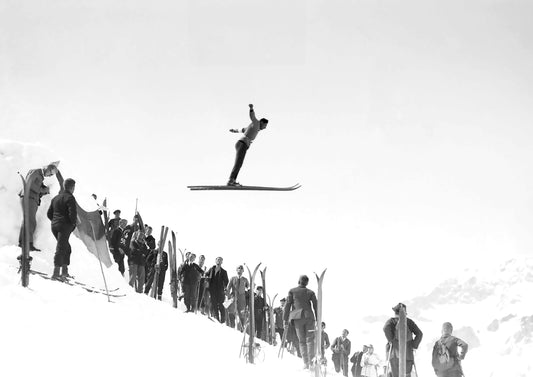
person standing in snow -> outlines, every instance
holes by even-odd
[[[280,341],[284,340],[283,339],[284,330],[283,319],[283,312],[286,302],[286,298],[281,298],[280,301],[280,306],[276,308],[274,308],[275,324],[275,328],[280,337]]]
[[[435,372],[438,377],[462,377],[463,375],[461,363],[468,351],[468,344],[462,340],[452,335],[453,327],[450,322],[445,322],[442,326],[441,337],[434,345],[432,356],[432,364]]]
[[[390,318],[386,323],[383,329],[386,338],[388,342],[386,348],[389,362],[393,377],[399,377],[399,345],[398,332],[396,328],[399,321],[399,314],[402,307],[406,310],[406,306],[402,303],[400,303],[391,309],[395,312],[395,317]],[[411,373],[414,362],[414,350],[418,348],[423,336],[423,333],[412,319],[407,318],[407,333],[406,356],[406,377],[411,377]]]
[[[260,131],[266,129],[268,122],[268,120],[264,118],[257,120],[252,103],[249,106],[250,110],[249,113],[252,123],[245,128],[240,129],[230,129],[230,132],[235,133],[243,132],[244,136],[235,143],[236,155],[234,165],[227,183],[228,186],[240,186],[240,184],[236,182],[237,177],[244,161],[246,153],[252,143]]]
[[[226,322],[225,308],[223,304],[225,300],[225,290],[229,282],[228,276],[226,270],[222,268],[223,258],[221,257],[217,257],[215,266],[211,267],[207,273],[207,282],[211,300],[211,306],[214,317],[222,323]]]
[[[143,290],[145,282],[145,271],[146,257],[148,253],[148,247],[146,243],[144,231],[138,230],[133,233],[130,248],[130,256],[128,261],[129,265],[129,274],[130,278],[129,282],[130,286],[134,287],[137,293],[143,293]]]
[[[75,189],[75,181],[69,178],[64,181],[63,185],[64,189],[56,196],[52,199],[51,204],[47,212],[47,216],[51,221],[51,226],[52,232],[57,241],[56,251],[54,258],[54,270],[52,275],[52,279],[57,280],[64,280],[70,277],[68,273],[68,266],[70,263],[71,247],[69,243],[69,238],[76,226],[77,222],[77,205],[73,193]]]
[[[351,369],[352,375],[354,377],[361,377],[361,370],[362,372],[361,361],[363,356],[367,351],[368,347],[367,345],[363,345],[363,347],[362,351],[358,351],[354,353],[350,360],[353,364]]]
[[[228,298],[233,300],[232,304],[227,308],[230,323],[230,327],[235,328],[235,322],[238,314],[238,330],[243,331],[243,327],[245,323],[244,312],[247,305],[246,294],[246,290],[249,289],[249,283],[247,278],[242,276],[244,271],[243,265],[239,265],[236,270],[237,274],[231,278],[226,289]]]
[[[287,297],[287,302],[284,311],[284,318],[285,328],[288,328],[289,321],[293,321],[295,328],[299,344],[299,349],[303,359],[305,369],[309,369],[310,363],[314,357],[314,342],[315,314],[317,311],[317,299],[315,293],[307,287],[309,279],[305,274],[299,277],[298,286],[290,290]]]
[[[29,244],[30,251],[42,251],[34,246],[34,233],[37,225],[36,216],[37,210],[41,203],[41,197],[50,193],[49,188],[43,183],[45,177],[49,177],[59,172],[57,166],[58,162],[54,162],[42,168],[30,170],[27,174],[25,178],[26,183],[30,185],[28,203]],[[23,220],[19,235],[19,247],[23,247],[23,242],[25,233],[24,222]],[[19,194],[22,208],[23,208],[24,187]]]
[[[120,247],[122,235],[124,229],[127,225],[127,219],[120,219],[118,226],[112,231],[109,244],[111,253],[114,259],[118,266],[119,271],[124,277],[125,268],[124,261],[125,251]]]
[[[325,332],[326,324],[325,322],[322,322],[321,327],[322,325],[322,334],[321,339],[322,337],[321,356],[321,360],[319,361],[324,362],[325,360],[325,350],[329,348],[330,346],[330,341],[327,332]]]
[[[348,375],[348,358],[351,352],[351,341],[347,337],[349,333],[348,329],[344,329],[341,335],[334,340],[331,346],[332,353],[332,360],[334,364],[335,370],[338,374],[342,370],[343,375],[347,377]]]
[[[362,355],[360,363],[361,370],[360,375],[362,377],[379,377],[380,373],[379,370],[382,363],[378,356],[374,354],[374,350],[373,345],[370,344],[366,346],[366,352]]]

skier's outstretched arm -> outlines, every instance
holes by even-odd
[[[258,122],[257,118],[256,118],[253,106],[253,104],[249,104],[250,111],[249,112],[250,118],[251,120],[254,124]]]

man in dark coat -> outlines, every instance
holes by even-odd
[[[280,298],[280,306],[274,309],[275,322],[275,326],[276,332],[280,335],[280,339],[282,342],[283,338],[284,331],[283,316],[283,312],[286,302],[286,298],[282,298],[281,300]]]
[[[306,287],[310,279],[306,275],[302,275],[298,282],[299,286],[290,290],[287,297],[287,302],[284,311],[284,318],[285,328],[288,328],[288,322],[293,320],[299,342],[299,348],[304,362],[304,366],[307,370],[314,356],[314,342],[315,314],[317,310],[317,301],[315,293]]]
[[[367,345],[363,345],[363,349],[364,350],[355,352],[353,356],[352,356],[350,360],[353,364],[351,369],[352,375],[354,377],[361,377],[361,373],[362,369],[361,364],[361,360],[363,355],[367,350],[368,349]]]
[[[193,312],[197,301],[197,295],[198,287],[203,271],[195,262],[196,258],[196,254],[191,253],[180,269],[180,273],[178,277],[182,282],[184,297],[184,302],[186,306],[186,312]]]
[[[30,185],[28,203],[29,240],[30,251],[41,251],[34,246],[33,238],[37,223],[36,218],[36,214],[41,201],[42,196],[49,194],[49,188],[43,183],[45,177],[50,177],[58,172],[57,165],[58,161],[40,169],[33,169],[28,172],[25,178],[26,183]],[[23,220],[19,235],[19,246],[22,247],[24,238],[25,230]],[[21,201],[21,207],[23,208],[24,187],[19,194]]]
[[[224,258],[218,257],[217,256],[215,265],[208,270],[206,280],[208,284],[211,300],[211,304],[214,317],[218,319],[222,323],[226,323],[225,308],[223,304],[225,300],[225,290],[229,282],[229,279],[226,271],[221,266]]]
[[[125,270],[124,261],[124,254],[125,256],[124,250],[120,247],[122,235],[125,227],[127,226],[127,219],[121,219],[117,227],[112,231],[110,240],[109,244],[110,246],[110,250],[121,274],[124,275]]]
[[[389,360],[393,377],[399,377],[399,341],[397,327],[399,320],[399,314],[402,307],[406,309],[406,305],[400,303],[391,309],[395,312],[395,317],[390,318],[386,323],[383,329],[387,340],[388,341],[386,349],[387,355],[390,355]],[[407,318],[406,359],[406,377],[411,377],[411,373],[414,362],[414,349],[417,349],[422,339],[423,335],[422,331],[418,327],[412,319]]]
[[[54,258],[54,269],[52,279],[59,280],[64,280],[69,277],[68,272],[68,266],[70,263],[71,247],[69,243],[69,239],[70,235],[75,228],[77,223],[77,212],[76,201],[73,195],[75,187],[75,181],[69,178],[64,181],[64,190],[59,194],[53,198],[50,206],[47,212],[47,216],[51,221],[51,226],[52,232],[57,241],[56,252]]]
[[[332,349],[331,347],[333,353],[332,358],[334,365],[335,370],[338,374],[342,370],[343,375],[347,377],[348,375],[348,358],[351,352],[351,343],[347,336],[349,332],[345,329],[344,329],[341,336],[337,337],[332,344]]]
[[[256,336],[259,339],[266,340],[266,334],[263,334],[263,330],[265,318],[265,312],[268,308],[265,301],[263,294],[263,289],[261,286],[257,286],[255,295],[254,296],[254,313]],[[262,337],[265,336],[265,338]]]

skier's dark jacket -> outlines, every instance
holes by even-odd
[[[406,360],[414,360],[414,349],[417,349],[422,339],[423,335],[422,331],[418,327],[413,320],[407,317],[407,329]],[[396,326],[399,320],[396,316],[387,321],[383,329],[388,342],[386,349],[387,355],[389,351],[391,343],[393,347],[390,358],[399,358],[399,341],[397,335]],[[413,339],[413,333],[415,337]]]
[[[50,206],[47,212],[47,217],[51,220],[52,228],[57,227],[69,225],[73,228],[76,226],[77,218],[77,208],[76,201],[72,193],[64,191],[53,198]]]
[[[286,322],[295,319],[299,319],[310,318],[314,320],[317,307],[317,301],[315,293],[311,290],[303,286],[299,286],[290,290],[288,295],[286,304],[284,308],[284,321]]]

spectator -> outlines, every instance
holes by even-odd
[[[361,370],[360,375],[366,377],[379,377],[380,373],[379,372],[380,367],[382,363],[376,354],[374,354],[374,350],[373,345],[370,344],[366,346],[366,352],[362,356],[360,363]]]
[[[309,370],[310,362],[314,357],[314,339],[315,315],[317,308],[317,301],[315,293],[307,287],[309,279],[305,274],[299,277],[298,286],[289,291],[286,305],[284,309],[284,319],[285,327],[288,327],[289,321],[294,321],[294,325],[296,330],[296,334],[299,342],[299,347],[304,363],[304,368]]]
[[[392,377],[398,377],[399,373],[399,343],[397,327],[399,319],[400,308],[406,309],[406,305],[400,303],[391,309],[395,312],[395,317],[389,319],[386,323],[383,329],[386,338],[388,342],[387,344],[386,351],[388,355],[388,361],[391,367]],[[414,349],[417,349],[422,339],[423,335],[422,331],[418,327],[412,319],[407,318],[406,359],[406,377],[411,377],[411,373],[414,361]]]
[[[338,374],[342,370],[343,375],[347,377],[348,375],[348,359],[351,352],[351,342],[347,337],[349,333],[348,329],[344,329],[341,335],[334,340],[331,348],[333,353],[332,358],[334,364],[335,370]]]
[[[146,257],[148,253],[148,247],[146,243],[144,232],[136,230],[133,235],[130,248],[131,250],[131,256],[129,259],[129,271],[130,279],[129,284],[139,293],[143,293],[145,278],[145,271]]]
[[[59,173],[57,166],[58,162],[47,165],[40,169],[34,169],[29,171],[26,176],[25,181],[29,185],[28,210],[27,215],[28,213],[29,239],[29,251],[42,251],[36,247],[35,247],[33,238],[37,223],[36,219],[36,215],[38,208],[41,205],[41,197],[50,193],[49,188],[43,183],[45,177],[49,177],[55,174]],[[19,246],[23,248],[23,244],[25,235],[24,219],[19,234]],[[24,187],[19,194],[21,201],[21,205],[24,211],[23,201],[24,193]]]
[[[195,304],[197,299],[196,294],[197,296],[198,285],[203,272],[199,266],[195,263],[196,255],[192,252],[184,263],[181,270],[184,295],[184,300],[186,307],[186,312],[194,312]]]
[[[441,334],[442,334],[441,338],[435,343],[432,354],[432,364],[435,372],[438,377],[459,377],[463,376],[461,362],[468,351],[468,344],[462,340],[452,335],[453,327],[450,322],[445,322],[442,326]]]
[[[325,362],[325,350],[330,347],[330,343],[328,334],[325,332],[326,324],[327,323],[323,322],[321,323],[322,329],[322,337],[321,356],[321,362]]]
[[[283,312],[286,302],[286,298],[281,298],[280,301],[280,306],[274,309],[275,323],[276,334],[277,333],[278,333],[282,342],[283,338],[284,331],[283,318]]]
[[[225,309],[223,305],[225,298],[225,290],[229,282],[228,276],[226,270],[222,268],[223,258],[217,256],[215,265],[208,270],[207,275],[207,279],[211,301],[212,308],[214,317],[222,323],[226,323],[225,313]]]
[[[110,219],[107,226],[106,233],[112,234],[114,230],[114,229],[118,228],[120,224],[121,218],[120,219],[121,211],[118,209],[113,212],[114,216],[114,218]]]
[[[69,239],[70,235],[76,226],[77,220],[77,205],[73,193],[75,189],[75,181],[69,178],[64,181],[64,190],[59,194],[53,198],[50,206],[47,212],[47,216],[51,221],[51,226],[52,232],[57,241],[56,252],[54,258],[54,269],[52,279],[57,280],[65,280],[71,276],[68,273],[68,266],[70,263],[71,247],[69,243]]]
[[[125,269],[124,262],[124,254],[125,256],[124,250],[120,247],[121,243],[121,240],[124,229],[127,225],[127,219],[120,219],[117,227],[112,231],[110,239],[110,250],[121,274],[124,276]]]
[[[244,269],[242,265],[239,265],[236,270],[237,274],[231,278],[226,289],[228,298],[233,300],[232,304],[227,308],[230,326],[230,327],[235,328],[235,321],[238,313],[238,328],[241,332],[245,323],[244,312],[247,305],[246,294],[246,290],[249,289],[249,283],[247,278],[242,276]]]
[[[256,292],[254,296],[254,313],[255,325],[256,337],[263,340],[266,338],[264,333],[265,321],[265,313],[268,309],[263,294],[263,286],[256,286]]]
[[[358,351],[354,353],[350,360],[353,364],[351,369],[352,375],[354,377],[361,377],[361,372],[362,368],[361,366],[361,362],[363,355],[367,350],[367,345],[364,345],[362,351]]]

